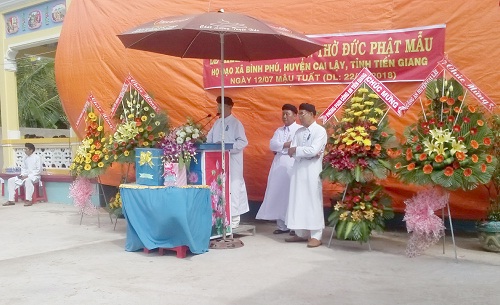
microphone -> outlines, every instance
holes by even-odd
[[[218,113],[210,119],[204,126],[203,124],[202,130],[211,122],[217,117],[221,114]],[[210,116],[212,116],[211,114]]]
[[[207,114],[206,116],[200,119],[193,123],[196,124],[208,118],[212,117],[212,114]]]

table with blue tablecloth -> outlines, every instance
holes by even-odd
[[[133,184],[121,184],[120,189],[123,213],[127,221],[127,234],[125,250],[130,251],[135,251],[143,249],[172,248],[186,245],[193,254],[200,254],[208,251],[212,224],[212,211],[210,199],[210,189],[206,186],[167,187],[163,186],[149,186]]]

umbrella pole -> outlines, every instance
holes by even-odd
[[[221,54],[221,119],[222,126],[221,143],[221,154],[223,177],[222,181],[223,197],[223,225],[222,240],[214,241],[210,241],[210,248],[215,249],[229,249],[238,248],[244,245],[240,240],[235,238],[227,239],[226,236],[227,229],[226,224],[226,208],[227,204],[226,199],[226,184],[225,157],[225,122],[224,99],[224,34],[220,32]],[[229,225],[231,225],[231,216],[229,219]]]
[[[224,70],[224,34],[220,32],[221,56],[221,106],[222,127],[221,144],[221,154],[223,177],[222,181],[223,195],[223,240],[226,241],[226,208],[227,204],[226,199],[226,185],[225,180],[226,182],[225,161],[225,109],[224,104],[225,100],[224,89],[224,79],[225,75]]]

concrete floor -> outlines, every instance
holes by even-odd
[[[106,212],[100,211],[100,229],[97,223],[97,216],[85,216],[80,226],[80,216],[73,206],[50,203],[41,203],[28,208],[20,204],[9,207],[0,207],[0,239],[3,245],[0,249],[0,304],[249,304],[486,304],[500,304],[500,254],[481,251],[474,236],[457,237],[458,264],[455,260],[450,238],[446,238],[446,252],[442,254],[442,244],[435,245],[423,255],[415,258],[404,257],[407,235],[403,232],[388,232],[373,237],[370,252],[367,246],[352,242],[334,240],[331,249],[324,245],[310,250],[304,243],[286,244],[283,235],[273,235],[274,225],[270,222],[255,222],[258,233],[254,236],[239,236],[245,245],[241,248],[226,250],[213,250],[201,255],[190,255],[184,259],[176,258],[173,251],[164,256],[124,251],[126,233],[126,220],[120,219],[115,231]],[[331,231],[328,227],[324,233],[323,243],[327,244]]]

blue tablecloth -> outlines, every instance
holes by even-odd
[[[210,191],[208,187],[160,187],[131,184],[121,184],[120,189],[123,213],[127,221],[127,234],[125,250],[130,251],[136,251],[145,248],[149,249],[162,248],[171,248],[184,245],[189,247],[191,252],[197,254],[208,252],[212,223],[212,212],[210,200]]]

